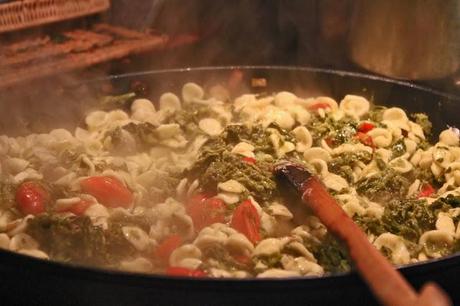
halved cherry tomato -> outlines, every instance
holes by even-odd
[[[155,256],[159,259],[164,262],[168,262],[170,256],[173,251],[181,245],[183,241],[181,236],[176,234],[173,234],[168,237],[162,241],[155,251]]]
[[[46,206],[50,200],[50,196],[48,191],[38,182],[29,181],[21,184],[16,191],[15,198],[19,210],[25,215],[29,214],[36,215],[45,212]]]
[[[226,208],[225,204],[221,199],[215,198],[208,198],[203,194],[197,194],[187,203],[186,208],[186,212],[189,214],[193,221],[195,229],[198,231],[205,227],[214,223],[220,223],[224,222],[225,216],[225,212]]]
[[[374,148],[375,146],[373,142],[372,137],[366,134],[367,133],[358,132],[355,137],[363,144],[370,147]]]
[[[59,210],[58,212],[69,212],[79,216],[83,215],[85,212],[93,203],[92,201],[82,200],[80,200],[80,201],[67,208]]]
[[[256,163],[256,159],[251,157],[243,157],[242,160],[247,163],[251,164],[255,164]]]
[[[134,198],[132,193],[122,182],[117,179],[113,177],[105,176],[93,176],[80,181],[80,185],[83,192],[91,195],[95,197],[99,202],[105,206],[114,208],[119,207],[123,207],[128,208],[132,203]]]
[[[246,236],[250,241],[254,243],[258,242],[261,238],[260,233],[260,218],[258,213],[256,209],[250,200],[246,200],[239,205],[235,210],[232,217],[231,223],[231,227],[235,229]]]
[[[369,122],[362,122],[358,127],[358,132],[365,133],[366,133],[375,128],[375,125]]]
[[[198,277],[206,277],[207,275],[204,271],[197,269],[191,269],[180,267],[168,267],[166,270],[166,274],[172,276],[179,276]]]
[[[330,137],[328,137],[324,138],[324,139],[326,143],[329,147],[334,147],[336,145],[334,139]]]
[[[418,195],[418,198],[427,197],[428,197],[436,192],[435,188],[434,188],[428,183],[424,184],[423,184],[421,189]]]
[[[320,109],[325,109],[330,108],[330,105],[328,103],[320,102],[318,103],[316,103],[312,105],[308,106],[308,109],[311,111],[316,111]]]

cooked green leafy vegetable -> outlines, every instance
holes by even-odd
[[[344,245],[332,235],[328,234],[323,239],[320,244],[317,244],[310,247],[314,255],[318,262],[325,270],[325,271],[330,273],[345,272],[350,270],[350,261],[348,253]]]
[[[411,114],[411,116],[414,120],[416,124],[419,124],[422,128],[424,133],[427,137],[431,136],[432,128],[432,124],[428,117],[429,116],[424,113],[413,113],[415,114]]]
[[[392,154],[391,159],[393,159],[402,156],[405,152],[406,154],[406,146],[404,142],[404,138],[401,138],[393,144],[391,148]]]
[[[391,168],[385,168],[382,172],[363,179],[358,181],[356,189],[358,193],[362,194],[366,196],[370,199],[374,201],[382,202],[383,203],[389,200],[396,198],[403,198],[407,193],[410,183],[410,181],[405,177]]]
[[[328,163],[328,170],[333,173],[341,176],[345,178],[349,182],[353,182],[353,168],[357,162],[362,162],[367,165],[372,159],[372,154],[365,151],[359,151],[357,152],[345,152],[333,159]]]
[[[319,145],[319,141],[324,138],[326,138],[334,145],[339,145],[352,140],[356,134],[357,130],[357,121],[349,117],[345,117],[341,119],[336,121],[332,117],[328,116],[324,118],[318,117],[320,116],[316,116],[306,125],[311,134],[315,144]]]
[[[8,209],[14,206],[15,202],[15,188],[12,184],[4,183],[0,183],[0,208],[4,209]]]
[[[423,199],[409,199],[395,200],[391,201],[385,206],[384,213],[381,219],[369,217],[364,217],[356,216],[355,221],[368,232],[378,235],[388,232],[401,236],[410,241],[417,242],[421,235],[426,231],[435,229],[436,220],[439,212],[444,212],[451,208],[460,207],[460,198],[451,195],[437,200],[430,205]]]
[[[98,265],[109,265],[122,258],[135,253],[133,246],[125,239],[121,230],[123,223],[112,222],[107,230],[102,229],[102,227],[93,225],[89,217],[83,216],[79,216],[63,218],[54,215],[42,214],[28,221],[27,233],[38,241],[42,249],[49,254],[50,257],[61,261],[71,262],[79,264]]]
[[[99,101],[101,108],[106,109],[110,109],[121,108],[126,107],[128,103],[132,101],[136,96],[136,93],[132,92],[124,94],[121,95],[111,96],[110,95],[101,97]]]
[[[189,172],[199,179],[201,184],[206,191],[211,192],[216,192],[218,183],[232,179],[237,181],[245,186],[250,194],[256,199],[267,201],[275,195],[277,186],[271,170],[271,164],[263,161],[258,161],[254,164],[245,162],[241,156],[227,152],[223,152],[216,155],[209,155],[203,160],[199,160],[196,166]]]

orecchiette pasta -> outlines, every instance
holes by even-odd
[[[0,248],[43,259],[67,260],[73,263],[122,269],[142,273],[169,273],[183,271],[189,275],[215,277],[283,277],[316,276],[349,270],[349,264],[342,246],[312,212],[296,205],[272,171],[279,160],[293,160],[304,165],[317,176],[338,201],[344,212],[362,227],[371,242],[395,264],[401,265],[455,253],[460,237],[460,150],[458,132],[453,128],[442,131],[436,144],[428,144],[430,124],[424,114],[410,114],[397,107],[377,107],[364,96],[347,95],[337,103],[333,97],[303,97],[293,92],[284,91],[272,94],[245,94],[232,100],[232,92],[221,85],[211,87],[210,93],[196,83],[186,83],[180,93],[167,92],[157,96],[155,103],[146,98],[135,98],[128,110],[103,108],[90,112],[73,132],[60,128],[44,133],[16,137],[0,136]],[[340,257],[339,261],[327,259],[329,255]]]

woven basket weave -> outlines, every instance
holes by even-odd
[[[92,14],[107,10],[110,6],[109,0],[20,0],[0,5],[0,32],[6,32],[40,25]]]

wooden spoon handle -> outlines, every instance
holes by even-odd
[[[313,211],[327,228],[331,232],[344,241],[348,247],[351,258],[353,259],[359,272],[366,281],[375,295],[384,305],[391,306],[411,306],[432,305],[447,306],[452,305],[446,294],[438,287],[429,283],[419,297],[416,292],[402,276],[370,242],[365,234],[342,209],[334,198],[330,195],[325,187],[315,176],[311,176],[302,185],[302,199]]]

